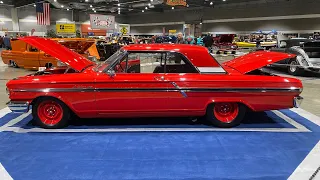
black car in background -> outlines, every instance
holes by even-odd
[[[319,72],[320,70],[320,41],[318,40],[302,39],[291,39],[287,40],[281,40],[279,44],[279,48],[274,48],[270,50],[274,51],[283,52],[297,55],[296,58],[292,59],[287,59],[282,61],[277,64],[274,64],[275,66],[280,65],[282,66],[285,65],[287,66],[288,73],[292,75],[301,75],[305,72],[303,71],[308,71]]]

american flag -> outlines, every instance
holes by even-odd
[[[37,2],[36,5],[37,20],[37,24],[40,25],[50,25],[50,3]]]

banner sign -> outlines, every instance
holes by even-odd
[[[81,24],[81,33],[84,35],[89,35],[89,32],[91,36],[92,34],[92,33],[96,36],[105,36],[107,32],[107,30],[103,29],[92,29],[90,25],[91,24]]]
[[[187,6],[187,4],[186,0],[167,0],[166,4],[170,6]]]
[[[130,33],[130,25],[128,24],[118,24],[119,32],[124,35],[126,35]]]
[[[92,29],[107,29],[111,30],[115,29],[115,17],[113,16],[107,15],[91,14],[90,15],[90,24]]]
[[[65,24],[57,23],[56,26],[56,30],[57,34],[75,34],[76,32],[76,28],[75,24]]]

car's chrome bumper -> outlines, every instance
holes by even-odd
[[[9,101],[7,104],[7,105],[12,112],[14,113],[18,113],[22,114],[23,113],[27,113],[29,110],[30,106],[29,102],[19,101]]]
[[[299,108],[303,100],[303,97],[299,96],[298,97],[294,97],[294,106],[295,108]]]

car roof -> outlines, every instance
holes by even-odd
[[[127,51],[155,52],[161,51],[170,52],[175,52],[180,53],[187,57],[194,66],[199,67],[220,67],[220,65],[210,54],[207,48],[206,48],[202,46],[195,45],[181,44],[136,44],[132,45],[124,46],[123,49]]]

